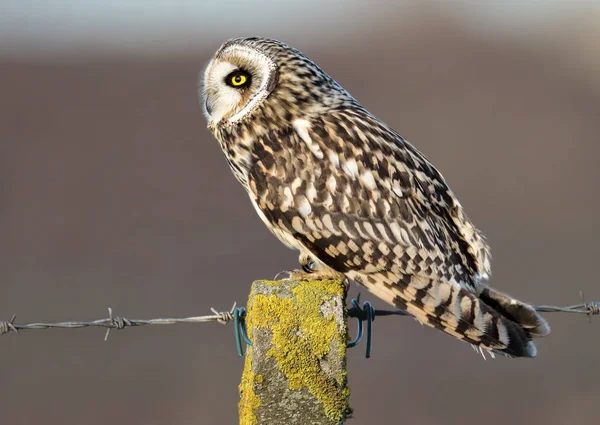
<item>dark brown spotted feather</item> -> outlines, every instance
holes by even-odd
[[[236,176],[247,189],[263,219],[275,234],[287,244],[308,252],[322,263],[365,286],[383,300],[406,310],[420,322],[475,345],[511,356],[535,356],[535,348],[530,337],[546,335],[549,329],[544,320],[530,307],[487,287],[480,282],[490,275],[490,253],[485,240],[472,224],[441,175],[422,154],[393,130],[370,114],[319,68],[298,52],[277,42],[250,39],[249,45],[258,45],[278,58],[279,72],[278,84],[270,95],[247,120],[217,128],[215,133]],[[287,86],[290,82],[306,101],[304,105],[295,104]],[[243,150],[237,141],[241,139],[247,141]],[[297,69],[309,69],[299,78]],[[300,90],[295,84],[298,79],[304,83]]]

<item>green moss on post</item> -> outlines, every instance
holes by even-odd
[[[349,412],[349,390],[347,386],[346,361],[347,328],[345,304],[345,286],[338,280],[296,282],[284,281],[256,281],[252,286],[247,307],[246,327],[253,345],[247,350],[244,370],[240,386],[241,400],[239,406],[240,425],[289,424],[341,425]]]

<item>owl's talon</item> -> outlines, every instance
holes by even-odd
[[[318,265],[317,264],[314,260],[310,259],[309,258],[307,262],[301,263],[302,269],[307,273],[313,273],[318,269]]]
[[[290,276],[292,272],[293,271],[285,270],[276,274],[273,280],[277,281],[278,280],[290,280]],[[288,277],[286,278],[282,278],[282,275],[285,275],[286,273]]]
[[[293,270],[289,272],[289,280],[294,281],[301,281],[316,280],[313,272],[309,272],[305,271],[303,266],[303,270]]]
[[[324,279],[328,279],[335,278],[329,275],[320,277],[321,276],[316,276],[314,271],[308,272],[298,269],[293,270],[287,270],[279,272],[275,277],[274,280],[300,281],[317,280]],[[281,277],[286,273],[287,277]]]

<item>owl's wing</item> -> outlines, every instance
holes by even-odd
[[[477,277],[487,277],[490,272],[489,247],[467,217],[441,175],[423,155],[394,131],[362,109],[331,112],[317,119],[281,131],[269,133],[257,140],[254,148],[256,162],[250,177],[250,192],[275,231],[288,232],[322,262],[341,272],[358,271],[365,273],[392,272],[396,274],[419,276],[469,285]]]
[[[511,356],[535,356],[536,351],[530,337],[544,335],[549,331],[547,324],[531,307],[478,284],[479,279],[487,277],[490,271],[489,250],[483,238],[468,219],[441,175],[424,156],[395,132],[362,109],[332,112],[310,122],[297,122],[294,127],[271,132],[255,141],[252,154],[253,166],[248,176],[248,189],[257,209],[271,230],[289,245],[308,251],[321,262],[361,283],[383,300],[405,310],[423,324],[436,328],[464,341]]]

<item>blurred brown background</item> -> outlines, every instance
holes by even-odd
[[[493,286],[536,304],[575,304],[582,289],[589,299],[600,299],[598,280],[600,111],[600,9],[595,2],[514,2],[411,2],[387,3],[309,2],[287,8],[253,0],[236,10],[236,5],[172,6],[172,14],[139,2],[127,2],[123,10],[96,5],[87,12],[82,4],[65,1],[62,9],[42,2],[5,0],[0,20],[0,316],[6,320],[16,311],[18,322],[104,318],[108,306],[127,318],[142,318],[209,314],[209,306],[227,310],[234,300],[244,304],[252,279],[273,277],[278,271],[296,266],[296,254],[282,247],[262,225],[207,129],[196,98],[197,75],[223,40],[240,35],[266,35],[294,44],[331,74],[368,108],[414,143],[443,173],[478,227],[488,236],[494,253]],[[0,341],[0,424],[165,424],[237,424],[237,388],[243,364],[235,352],[232,326],[205,324],[131,329],[114,333],[106,344],[101,329],[29,331],[3,336]],[[356,424],[591,424],[597,422],[600,397],[600,320],[590,325],[584,316],[548,314],[554,333],[538,343],[538,359],[483,361],[469,346],[401,317],[376,321],[373,359],[364,359],[364,347],[350,350],[349,373]]]

